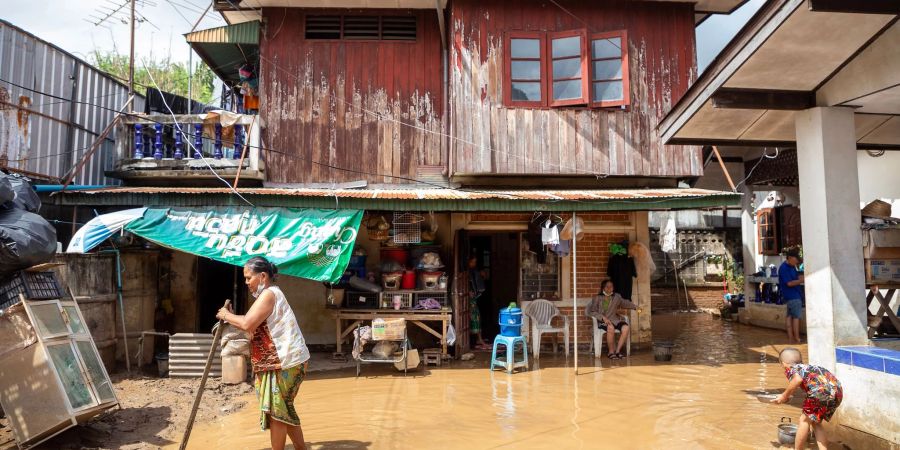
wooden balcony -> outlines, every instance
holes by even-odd
[[[260,157],[259,144],[260,131],[257,116],[247,115],[206,113],[195,115],[138,115],[123,120],[117,127],[116,158],[112,169],[106,172],[107,176],[122,179],[126,184],[144,186],[222,186],[221,178],[232,184],[244,186],[260,186],[265,180],[265,167]]]

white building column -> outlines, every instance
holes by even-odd
[[[806,275],[805,282],[807,333],[809,344],[809,359],[813,363],[835,371],[835,346],[862,345],[867,344],[865,297],[865,284],[860,226],[859,191],[855,137],[854,114],[850,108],[818,107],[799,112],[795,118],[803,242]]]

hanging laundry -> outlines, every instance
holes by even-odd
[[[548,219],[541,225],[542,244],[552,246],[559,244],[560,238],[559,233],[559,229]]]
[[[546,261],[546,248],[544,245],[542,237],[542,228],[541,224],[548,218],[542,214],[532,219],[528,226],[527,239],[529,246],[529,250],[536,255],[536,262],[543,265]]]
[[[615,292],[620,294],[623,299],[631,300],[632,290],[633,278],[637,276],[637,272],[633,258],[629,257],[626,252],[625,254],[612,255],[609,259],[607,269],[607,274],[614,284]]]
[[[555,254],[560,257],[568,257],[571,251],[572,241],[570,240],[559,239],[558,244],[549,246],[549,250]],[[564,225],[560,223],[555,226],[558,232],[562,232],[561,231]]]
[[[667,218],[663,221],[664,225],[660,234],[659,242],[662,251],[667,253],[675,251],[677,247],[677,233],[674,213],[667,213]]]

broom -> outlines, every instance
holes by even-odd
[[[219,320],[214,327],[214,335],[213,342],[208,355],[203,374],[201,378],[200,385],[195,396],[194,402],[180,446],[178,450],[185,450],[190,436],[197,411],[199,407],[214,355],[220,339],[225,322]],[[228,308],[230,304],[230,300],[226,300],[223,308]]]

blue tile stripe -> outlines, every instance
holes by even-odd
[[[836,348],[835,353],[837,363],[844,364],[890,374],[900,376],[900,351],[877,347],[870,347],[854,346],[852,347],[840,347]]]

